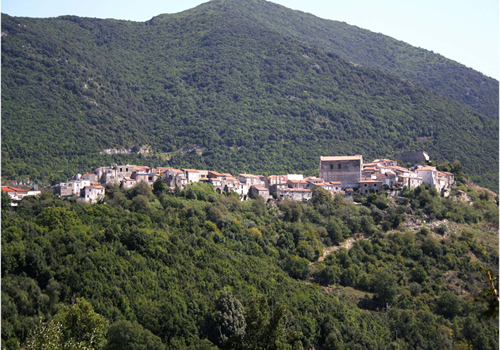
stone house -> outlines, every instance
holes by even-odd
[[[216,179],[221,180],[227,176],[227,175],[213,171],[208,171],[208,172],[207,176],[209,180],[212,179]]]
[[[340,181],[343,188],[353,187],[357,188],[361,179],[361,174],[363,166],[363,159],[362,155],[356,155],[354,156],[324,156],[320,157],[320,178],[323,178],[325,182]]]
[[[308,185],[308,182],[305,180],[297,180],[289,179],[287,182],[287,184],[289,188],[300,189],[306,189]]]
[[[405,186],[410,189],[414,189],[421,185],[423,183],[423,179],[422,178],[417,176],[417,174],[413,172],[410,172],[406,175],[400,175],[399,174],[398,179],[401,183],[403,187]]]
[[[450,187],[454,184],[455,184],[454,174],[450,172],[440,171],[438,171],[438,176],[444,178],[446,182],[446,187]]]
[[[220,194],[224,191],[224,187],[222,183],[223,181],[222,179],[216,178],[211,178],[207,181],[214,187],[216,193]]]
[[[139,170],[146,170],[142,168],[147,168],[149,171],[149,167],[144,167],[132,165],[119,165],[115,164],[115,165],[108,167],[104,167],[98,168],[94,171],[98,177],[101,184],[117,184],[122,182],[123,178],[131,178],[136,170],[136,168]]]
[[[95,183],[99,182],[99,179],[97,175],[93,173],[88,173],[90,174],[85,174],[81,176],[81,180],[83,181],[87,181],[90,185],[90,183]]]
[[[188,185],[189,184],[201,181],[200,180],[200,173],[198,170],[194,169],[182,169],[184,172],[184,176],[186,177],[187,181]]]
[[[417,174],[417,176],[422,178],[423,183],[425,183],[429,185],[434,188],[438,186],[438,174],[436,168],[437,167],[429,166],[423,166],[425,167],[420,167],[415,170]]]
[[[122,188],[127,189],[132,187],[136,185],[137,184],[137,180],[136,179],[128,178],[124,178],[121,182],[121,184]]]
[[[82,191],[82,196],[77,198],[79,200],[85,201],[91,203],[95,203],[99,201],[104,199],[105,192],[105,188],[103,186],[99,185],[92,185],[90,186],[86,186]]]
[[[262,176],[258,175],[248,174],[238,174],[238,179],[241,183],[246,184],[248,188],[254,185],[257,186],[262,186],[269,187],[267,177]]]
[[[158,177],[158,174],[154,172],[148,171],[137,171],[134,173],[134,177],[136,181],[143,181],[147,183],[151,186],[153,186],[154,183]]]
[[[358,193],[362,194],[363,195],[367,195],[371,193],[371,192],[378,193],[382,188],[382,181],[370,179],[366,179],[368,180],[363,180],[359,181],[358,188]]]
[[[298,189],[286,188],[288,189],[277,190],[277,199],[280,201],[287,200],[302,201],[306,201],[311,199],[312,195],[312,191],[308,189]]]
[[[184,171],[177,169],[171,168],[162,174],[162,177],[165,183],[170,187],[176,187],[182,188],[187,184],[187,180],[185,176]],[[180,179],[184,177],[184,180]]]
[[[354,190],[351,188],[346,188],[344,192],[344,198],[348,200],[352,201],[354,200],[353,195],[354,197]]]
[[[248,194],[250,198],[254,198],[258,196],[260,196],[267,202],[270,196],[270,195],[269,189],[263,186],[251,186],[248,192]]]

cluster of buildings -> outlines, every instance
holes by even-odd
[[[448,194],[450,186],[454,183],[454,177],[452,173],[437,171],[435,167],[430,166],[414,165],[410,169],[399,166],[397,162],[389,159],[377,159],[369,163],[363,163],[362,155],[348,156],[320,157],[320,177],[305,177],[300,174],[274,175],[268,176],[248,174],[240,174],[236,177],[228,173],[221,173],[208,170],[186,169],[176,169],[168,167],[151,168],[147,166],[128,165],[116,165],[97,168],[92,174],[76,175],[70,180],[52,187],[53,191],[63,197],[75,197],[79,200],[94,202],[104,199],[105,190],[104,186],[108,184],[117,184],[126,189],[134,186],[142,180],[152,186],[159,177],[172,189],[176,187],[181,189],[187,185],[197,182],[211,183],[217,193],[228,192],[235,192],[244,200],[260,195],[266,200],[272,197],[280,201],[285,200],[306,201],[310,199],[314,188],[320,187],[333,194],[341,194],[351,200],[355,192],[363,195],[367,195],[372,192],[377,193],[384,188],[401,189],[405,186],[412,189],[426,183],[435,188],[444,195]],[[412,152],[411,159],[420,159],[417,152]]]
[[[33,196],[40,195],[42,191],[34,190],[28,190],[7,186],[2,186],[1,189],[2,192],[6,193],[10,196],[11,200],[11,206],[17,206],[18,204],[17,202],[28,196]]]

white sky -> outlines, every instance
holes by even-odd
[[[414,46],[428,49],[468,66],[498,80],[499,76],[500,57],[499,0],[493,0],[328,0],[272,0],[274,2],[290,8],[310,13],[322,18],[341,21],[404,41]],[[54,17],[62,15],[75,15],[83,17],[109,18],[144,21],[163,13],[174,13],[189,9],[207,1],[197,0],[145,0],[139,1],[119,0],[2,0],[1,11],[12,16],[37,17]]]

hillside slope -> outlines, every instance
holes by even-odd
[[[375,33],[343,22],[322,19],[300,11],[294,11],[282,6],[263,0],[244,1],[240,0],[217,0],[213,2],[232,7],[261,24],[282,34],[304,42],[312,44],[337,54],[351,62],[365,66],[380,69],[415,83],[430,88],[437,93],[451,98],[470,107],[475,110],[496,120],[499,116],[499,88],[498,81],[452,60],[424,49],[414,47],[404,42],[379,33]],[[215,6],[209,3],[204,6]]]
[[[335,54],[285,36],[245,16],[234,5],[206,9],[200,7],[179,14],[159,16],[146,23],[69,17],[37,19],[2,17],[2,110],[2,174],[5,178],[27,173],[36,179],[65,179],[78,171],[89,171],[94,167],[113,162],[141,162],[141,156],[105,156],[98,153],[105,148],[132,148],[147,145],[153,150],[153,163],[196,167],[235,172],[256,172],[271,173],[297,171],[315,174],[320,154],[363,154],[366,158],[390,156],[403,150],[426,149],[437,160],[460,160],[477,182],[495,189],[498,185],[498,122],[424,88],[379,70],[353,65]]]
[[[146,183],[126,191],[107,187],[105,204],[91,204],[55,198],[49,190],[37,197],[25,197],[15,211],[8,211],[9,201],[2,200],[2,346],[9,350],[21,348],[15,343],[29,344],[33,328],[40,322],[47,322],[82,296],[92,304],[94,309],[109,322],[108,346],[103,349],[144,349],[144,343],[130,341],[127,347],[112,345],[111,329],[127,320],[152,332],[162,346],[147,349],[248,349],[447,349],[454,345],[458,348],[498,349],[498,321],[483,315],[489,309],[486,301],[476,297],[489,285],[481,269],[486,268],[498,279],[498,207],[484,192],[466,191],[475,204],[435,196],[426,185],[405,193],[408,205],[395,205],[393,200],[373,194],[364,205],[357,205],[338,196],[334,198],[321,189],[315,190],[311,201],[304,203],[287,201],[267,206],[262,198],[241,202],[237,197],[216,194],[211,185],[196,183],[175,195],[167,192],[154,195]],[[339,249],[319,263],[323,248],[354,237],[362,237],[349,250]],[[230,293],[236,301],[225,304],[220,302],[223,293]],[[45,332],[38,338],[54,342],[59,340]],[[123,329],[123,339],[133,339],[131,330]],[[406,221],[417,227],[404,227]],[[53,349],[53,345],[35,348]],[[71,332],[80,318],[75,318]]]

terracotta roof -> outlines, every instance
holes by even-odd
[[[345,192],[352,192],[355,191],[351,188],[347,188],[346,187]]]
[[[383,181],[376,180],[370,179],[372,180],[362,180],[358,182],[360,183],[379,183]]]
[[[5,192],[18,192],[8,187],[1,187],[1,190]]]
[[[408,169],[403,167],[397,166],[391,166],[388,168],[402,171],[408,171]]]
[[[84,188],[93,188],[100,189],[104,189],[104,187],[99,185],[96,185],[92,186],[87,186]]]
[[[251,174],[240,174],[237,176],[250,177],[258,177],[257,175]]]
[[[194,169],[182,169],[183,171],[188,172],[200,172],[198,170]]]
[[[130,166],[134,168],[133,169],[137,171],[138,170],[148,170],[151,168],[147,166],[142,166],[132,165]],[[131,167],[129,166],[121,166],[124,167]]]
[[[320,161],[333,161],[352,160],[362,160],[362,155],[357,155],[353,156],[322,156],[320,157]]]
[[[416,171],[418,172],[419,171],[437,171],[436,168],[436,167],[429,166],[425,166],[425,167],[418,168]]]
[[[82,177],[85,177],[95,175],[91,173],[88,174],[82,175]]]
[[[3,191],[10,192],[28,192],[28,190],[21,189],[12,187],[1,187],[2,192]]]
[[[341,182],[339,181],[330,181],[330,184],[335,185],[341,185]]]

